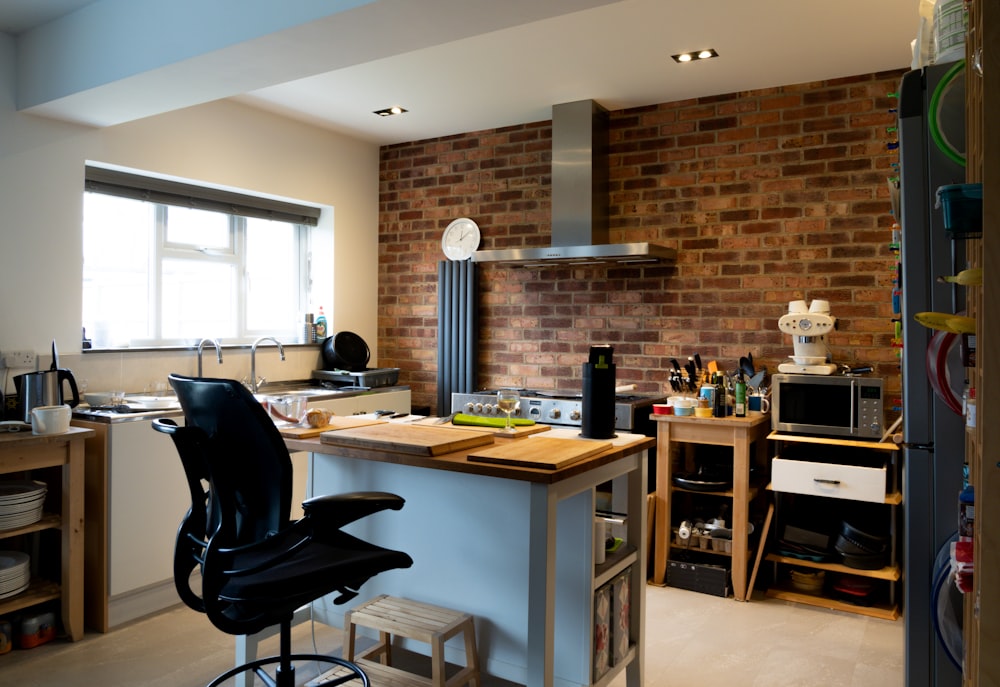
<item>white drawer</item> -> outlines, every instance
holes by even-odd
[[[777,492],[785,492],[880,503],[884,503],[886,496],[886,469],[834,463],[824,463],[776,458],[772,462],[772,489]]]

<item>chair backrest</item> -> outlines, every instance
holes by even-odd
[[[185,417],[186,426],[200,428],[204,443],[183,460],[193,497],[196,485],[202,480],[209,480],[208,529],[218,537],[220,545],[230,547],[258,541],[288,526],[291,506],[292,468],[289,453],[279,432],[263,407],[240,382],[226,379],[195,378],[172,374],[168,378],[176,393]],[[192,503],[192,509],[205,508],[205,501]]]

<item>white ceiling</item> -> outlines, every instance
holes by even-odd
[[[294,28],[276,27],[268,36],[243,42],[239,49],[225,45],[116,79],[115,83],[69,93],[25,111],[103,126],[226,96],[382,145],[550,119],[552,104],[593,98],[611,110],[904,68],[910,65],[910,42],[917,34],[919,0],[547,0],[373,0],[363,0],[344,10]],[[164,12],[191,6],[179,0],[94,0],[0,0],[0,30],[13,36],[18,50],[56,24],[64,31],[97,5],[130,11],[143,5]],[[716,48],[720,58],[682,65],[673,62],[670,54],[704,48]],[[381,119],[371,112],[396,104],[408,109],[406,114]],[[157,101],[147,96],[153,90],[188,96]],[[132,108],[108,114],[113,99]],[[217,73],[217,80],[201,82],[205,72]],[[134,107],[139,101],[152,103],[144,109]]]

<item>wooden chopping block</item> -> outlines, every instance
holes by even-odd
[[[509,433],[500,428],[488,426],[466,425],[456,425],[452,423],[440,425],[441,427],[480,432],[487,434],[496,438],[516,438],[528,436],[550,430],[551,426],[538,423],[533,425],[519,426],[514,426],[515,432]]]
[[[320,436],[321,443],[326,444],[413,454],[434,456],[493,443],[492,434],[433,426],[396,423],[381,423],[381,424],[324,432]]]
[[[520,467],[539,468],[557,470],[605,451],[613,446],[612,442],[548,437],[532,437],[522,441],[506,443],[489,448],[473,450],[468,456],[469,461],[486,462]]]
[[[339,430],[377,424],[384,424],[388,422],[381,419],[347,416],[341,417],[333,416],[325,427],[300,427],[296,426],[279,428],[279,432],[282,437],[293,439],[305,439],[320,436],[323,432]]]

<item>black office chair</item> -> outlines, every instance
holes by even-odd
[[[340,527],[383,509],[400,509],[405,501],[397,495],[379,492],[360,492],[316,497],[303,502],[304,518],[290,523],[292,468],[288,450],[268,414],[248,390],[235,380],[184,377],[173,374],[168,377],[186,417],[183,428],[167,418],[154,421],[154,430],[171,435],[182,461],[193,501],[178,530],[174,556],[175,585],[182,600],[190,607],[205,614],[218,629],[233,635],[253,634],[273,625],[280,625],[280,655],[252,661],[221,674],[207,686],[214,687],[240,673],[252,671],[270,687],[294,687],[295,679],[293,661],[319,661],[345,666],[353,673],[325,684],[335,685],[355,679],[368,686],[368,678],[355,663],[329,656],[291,653],[291,623],[296,609],[326,594],[337,593],[334,603],[341,604],[355,597],[364,581],[382,572],[412,565],[409,555],[375,546],[343,532]],[[200,568],[200,594],[192,587],[192,573]],[[263,666],[277,665],[273,680]]]

